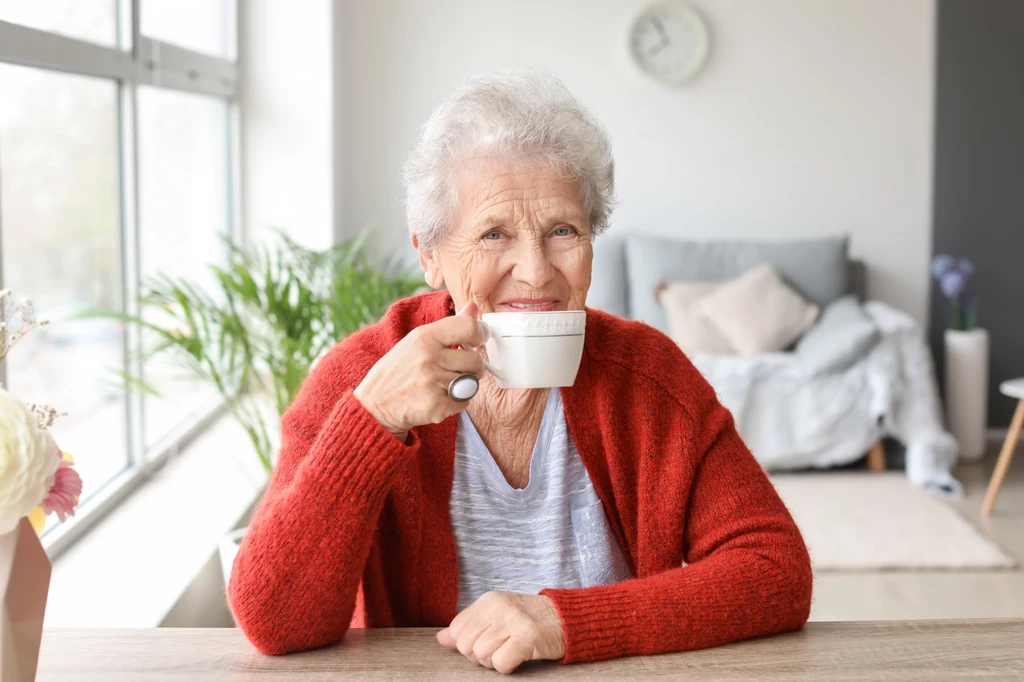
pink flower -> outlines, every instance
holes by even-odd
[[[61,523],[69,516],[74,516],[74,512],[82,492],[82,481],[80,476],[73,467],[73,461],[70,456],[58,451],[58,456],[62,459],[55,473],[54,483],[47,496],[40,506],[45,514],[56,513]]]

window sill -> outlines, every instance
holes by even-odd
[[[221,536],[235,528],[247,513],[265,485],[265,477],[241,427],[229,417],[220,417],[113,510],[97,527],[59,556],[54,563],[45,620],[45,627],[153,627],[158,626],[215,553]]]

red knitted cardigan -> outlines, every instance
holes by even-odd
[[[561,616],[566,638],[565,662],[697,649],[801,627],[810,614],[812,568],[801,535],[774,488],[735,430],[733,419],[704,378],[669,339],[649,326],[588,308],[584,352],[575,385],[561,389],[567,426],[635,578],[611,585],[573,589],[545,589]],[[455,313],[447,292],[434,292],[397,302],[380,322],[348,337],[321,359],[283,419],[280,461],[237,555],[229,587],[229,602],[239,625],[257,649],[270,654],[296,652],[339,642],[349,627],[447,626],[457,613],[458,563],[449,513],[457,418],[413,429],[405,445],[384,429],[352,395],[372,365],[413,328]]]

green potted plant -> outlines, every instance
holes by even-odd
[[[225,239],[227,258],[225,264],[210,264],[206,283],[160,275],[150,280],[139,299],[139,315],[128,315],[118,312],[95,313],[138,328],[143,338],[141,361],[159,360],[178,368],[184,376],[205,382],[216,390],[229,413],[242,426],[264,471],[270,476],[275,460],[277,422],[295,397],[316,361],[340,339],[379,319],[393,301],[412,295],[424,286],[422,278],[399,267],[397,259],[381,264],[371,257],[364,234],[323,251],[307,249],[281,233],[267,246],[241,246]],[[220,550],[226,580],[244,529],[226,537]],[[161,390],[136,373],[124,372],[121,377],[126,386],[158,397]],[[268,398],[274,409],[265,409]]]

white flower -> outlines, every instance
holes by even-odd
[[[59,464],[58,447],[49,432],[39,428],[36,415],[25,405],[4,390],[0,388],[0,535],[10,532],[16,527],[20,519],[26,516],[44,500],[54,483],[56,470]]]

